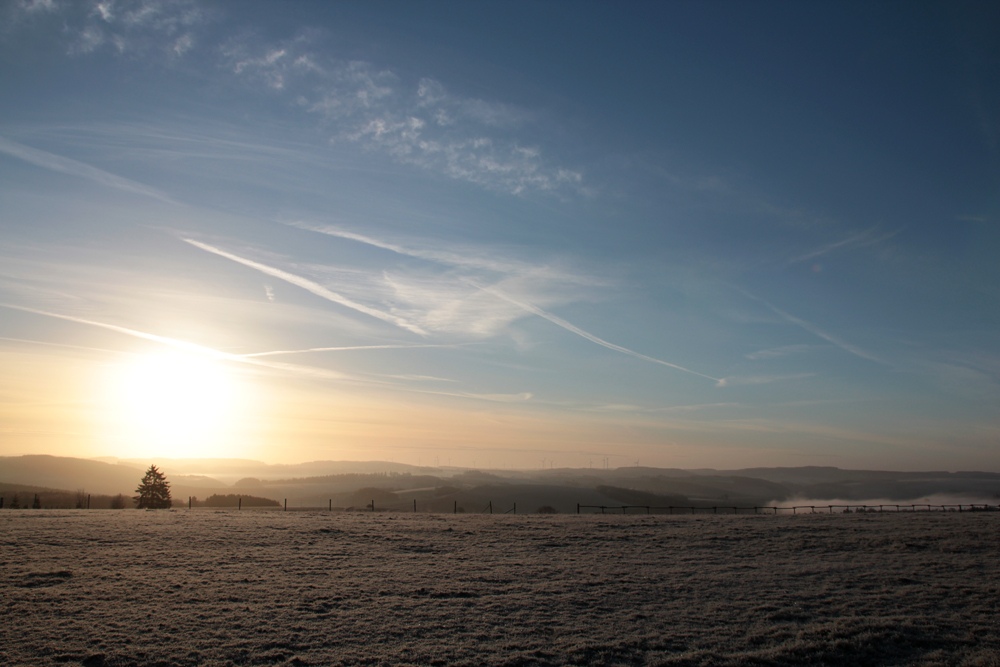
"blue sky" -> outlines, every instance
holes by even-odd
[[[730,468],[759,465],[998,470],[1000,252],[1000,15],[988,3],[326,3],[25,0],[6,5],[0,41],[0,324],[0,454],[47,453],[86,456],[236,456],[266,460],[373,459],[483,467],[630,465]]]

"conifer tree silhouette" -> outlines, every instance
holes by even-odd
[[[138,509],[155,509],[170,508],[172,504],[169,487],[169,483],[155,465],[151,465],[142,479],[136,491],[139,495],[132,499],[136,502]]]

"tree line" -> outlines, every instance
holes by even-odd
[[[124,509],[132,505],[139,509],[155,509],[170,508],[172,504],[169,483],[155,465],[151,465],[142,478],[136,490],[137,495],[130,498],[122,494],[93,496],[82,489],[72,492],[49,489],[41,491],[27,491],[22,488],[7,488],[0,497],[0,509],[116,509]]]
[[[164,475],[154,464],[142,476],[134,497],[128,497],[123,494],[112,495],[91,495],[80,489],[75,492],[50,489],[40,490],[26,490],[22,487],[11,488],[0,491],[0,509],[125,509],[129,507],[140,509],[169,509],[173,504],[169,483]],[[200,507],[276,507],[281,505],[273,499],[241,494],[213,495],[203,500],[191,498],[191,506]]]

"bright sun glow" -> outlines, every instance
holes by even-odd
[[[114,382],[116,410],[125,429],[125,437],[131,440],[130,446],[136,449],[179,457],[215,455],[224,446],[235,423],[235,412],[242,398],[238,384],[220,363],[204,357],[181,354],[146,356],[120,369]]]

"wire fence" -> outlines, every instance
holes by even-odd
[[[640,505],[603,506],[577,504],[577,514],[611,513],[680,514],[778,514],[782,512],[794,514],[821,513],[862,513],[969,512],[1000,511],[1000,505],[978,504],[923,504],[835,505],[819,506],[815,505],[738,507],[734,506],[669,506],[663,507]],[[586,513],[582,510],[595,510]]]
[[[709,506],[705,505],[662,506],[644,505],[587,505],[577,503],[576,514],[652,514],[683,515],[708,514],[799,514],[952,512],[959,513],[1000,511],[1000,505],[977,503],[941,504],[928,503],[906,504],[862,504],[734,506],[730,505]],[[509,509],[495,507],[491,499],[480,509],[470,511],[456,499],[438,498],[421,500],[418,508],[418,500],[377,503],[375,499],[365,504],[346,507],[334,507],[332,497],[325,506],[288,506],[287,498],[281,503],[270,501],[263,505],[260,498],[238,497],[226,505],[206,505],[189,496],[187,503],[187,509],[219,509],[287,511],[370,512],[442,513],[517,514],[517,504],[513,503]],[[22,506],[16,493],[8,503],[6,497],[0,496],[0,509],[54,509],[60,506],[43,505],[37,492],[30,503],[26,501]],[[81,492],[76,502],[76,509],[91,509],[90,495]],[[544,514],[559,513],[553,506],[543,505],[531,513]],[[111,509],[124,509],[125,502],[118,505],[110,504]],[[477,501],[465,500],[465,505]]]
[[[222,506],[213,506],[193,503],[194,499],[189,497],[187,503],[187,509],[234,509],[239,510],[290,511],[364,512],[449,513],[460,514],[471,513],[457,501],[437,500],[424,501],[423,506],[418,508],[418,503],[416,499],[409,502],[386,504],[377,504],[375,500],[360,506],[356,505],[343,507],[333,505],[333,500],[329,498],[327,506],[310,505],[289,507],[287,499],[275,504],[247,504],[245,508],[241,498],[236,503]],[[509,509],[505,510],[494,506],[493,501],[488,501],[477,513],[486,514],[517,514],[517,504],[513,503]]]
[[[673,506],[631,505],[576,505],[576,514],[665,514],[669,515],[720,514],[735,514],[776,515],[781,514],[890,513],[947,512],[959,513],[1000,511],[1000,506],[980,503],[942,504],[853,504],[766,506],[715,506],[695,505]],[[456,500],[448,501],[438,499],[424,502],[420,508],[416,499],[404,503],[378,504],[374,499],[362,506],[334,507],[332,498],[326,506],[289,506],[286,498],[281,505],[276,506],[247,506],[250,510],[367,512],[447,513],[517,514],[517,504],[513,503],[509,509],[495,508],[493,502],[489,501],[477,512],[469,512]],[[559,513],[556,509],[548,505],[537,508],[534,513]],[[237,506],[227,508],[202,506],[203,509],[244,509],[240,501]],[[192,509],[191,498],[187,508]]]

